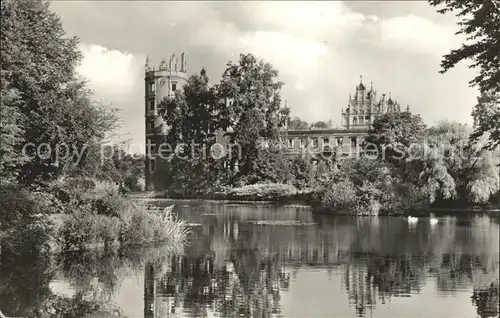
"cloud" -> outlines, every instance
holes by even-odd
[[[462,38],[454,36],[455,30],[454,26],[442,25],[435,23],[428,19],[412,15],[401,17],[395,17],[380,21],[378,25],[378,43],[387,48],[395,49],[402,49],[414,53],[433,54],[437,54],[441,55],[447,52],[452,47],[456,46]]]
[[[133,88],[137,81],[137,74],[139,70],[137,58],[132,54],[115,50],[110,50],[100,45],[90,44],[92,45],[81,44],[80,49],[83,55],[83,58],[76,71],[86,78],[92,87],[98,90],[100,94],[109,95],[115,95],[122,94]]]
[[[83,59],[77,68],[77,72],[85,78],[88,82],[89,87],[94,91],[96,99],[118,110],[118,115],[122,123],[122,127],[118,132],[123,139],[133,139],[133,142],[138,143],[142,142],[144,133],[144,120],[137,120],[143,118],[144,102],[142,85],[144,56],[136,56],[130,53],[124,52],[117,50],[110,50],[100,45],[90,44],[81,44],[80,49],[83,55]]]
[[[447,21],[426,3],[416,3],[409,9],[409,4],[362,2],[277,2],[104,2],[90,1],[67,2],[61,1],[50,4],[63,18],[65,28],[72,34],[78,35],[86,45],[82,46],[85,56],[79,69],[88,79],[98,98],[102,98],[121,109],[126,131],[136,135],[136,140],[144,141],[144,80],[143,67],[145,56],[149,55],[153,64],[174,53],[187,52],[189,73],[196,73],[204,66],[213,84],[218,82],[227,61],[237,61],[239,53],[253,53],[271,63],[280,72],[280,78],[285,84],[282,94],[292,109],[292,115],[311,121],[330,119],[340,124],[340,109],[346,107],[349,94],[353,93],[361,73],[365,82],[373,81],[380,94],[392,92],[393,97],[399,96],[402,103],[411,105],[413,111],[420,112],[428,123],[446,117],[452,120],[468,121],[477,91],[467,87],[467,82],[475,76],[474,71],[458,65],[446,75],[438,74],[441,56],[457,46],[461,39],[455,35],[456,21]]]

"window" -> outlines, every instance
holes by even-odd
[[[343,138],[341,137],[337,137],[336,140],[336,145],[338,146],[342,146],[343,144]]]
[[[149,85],[149,92],[154,93],[155,91],[155,82],[150,82]]]
[[[351,137],[351,148],[357,148],[357,137]]]
[[[301,139],[303,138],[299,139],[299,148],[302,148],[303,146],[303,139]]]
[[[150,163],[149,168],[150,168],[150,172],[154,172],[155,170],[155,159],[150,159]]]
[[[313,148],[317,148],[319,146],[319,142],[318,138],[312,138],[312,146]]]
[[[288,148],[293,148],[293,139],[288,139]]]
[[[172,84],[172,91],[176,91],[177,89],[177,83],[176,82],[172,82],[171,86]]]
[[[150,100],[149,103],[149,110],[154,110],[155,108],[155,102],[154,100]]]
[[[323,138],[323,143],[324,145],[328,145],[329,143],[329,138]]]
[[[155,125],[154,124],[154,120],[150,120],[149,125],[149,129],[152,130],[153,130]]]

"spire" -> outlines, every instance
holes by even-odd
[[[370,90],[373,91],[373,81],[371,81],[370,84],[371,85]]]
[[[357,90],[365,90],[365,86],[363,84],[362,79],[362,75],[360,75],[360,83],[357,88]]]
[[[410,112],[410,108],[409,104],[407,104],[406,111],[409,112]]]
[[[146,56],[145,66],[145,70],[148,71],[150,70],[149,63],[150,61],[148,56]]]

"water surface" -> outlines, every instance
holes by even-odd
[[[97,252],[40,259],[35,262],[22,262],[0,265],[0,308],[6,315],[21,316],[26,309],[44,305],[53,294],[105,303],[107,308],[127,317],[334,317],[498,317],[499,219],[496,215],[454,216],[441,216],[437,225],[431,225],[428,218],[421,218],[417,224],[408,224],[404,218],[396,217],[361,218],[320,216],[311,214],[310,209],[296,206],[284,207],[254,204],[233,204],[202,201],[196,202],[178,202],[174,210],[183,219],[194,224],[190,245],[177,253],[164,246],[144,248],[106,254]],[[160,204],[171,204],[160,200]]]

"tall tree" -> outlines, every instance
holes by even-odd
[[[405,159],[408,155],[411,145],[422,141],[426,126],[419,115],[413,115],[408,112],[403,112],[399,113],[388,113],[381,116],[374,122],[368,133],[368,135],[365,139],[365,146],[374,145],[378,150],[380,155],[390,161]],[[366,149],[371,150],[371,148]]]
[[[474,108],[472,112],[475,130],[470,136],[471,142],[478,142],[482,136],[487,135],[489,140],[483,145],[485,149],[490,150],[497,148],[500,144],[500,94],[494,94],[490,92],[484,92],[478,99],[478,103]]]
[[[445,55],[441,64],[442,68],[441,73],[445,73],[461,61],[469,59],[474,62],[469,66],[473,68],[480,67],[478,76],[471,80],[469,84],[479,86],[480,90],[484,92],[490,90],[496,93],[500,93],[500,55],[497,53],[500,52],[500,2],[497,0],[473,1],[447,0],[429,0],[430,5],[441,8],[437,11],[442,14],[449,13],[455,13],[457,17],[463,18],[458,24],[461,29],[456,33],[465,35],[468,42],[463,44],[460,48],[452,50],[449,54]]]
[[[78,78],[75,69],[82,57],[77,45],[79,40],[75,37],[65,37],[65,32],[59,17],[48,9],[51,2],[42,0],[17,1],[9,0],[1,2],[1,66],[2,96],[13,91],[18,92],[17,116],[16,125],[23,128],[24,143],[32,143],[35,147],[28,147],[30,160],[20,168],[20,177],[25,183],[57,177],[75,163],[75,157],[70,155],[57,159],[57,149],[67,144],[71,150],[83,150],[88,143],[101,141],[116,122],[113,111],[106,107],[94,104],[91,93],[85,87],[85,82]],[[44,143],[42,156],[35,150]]]
[[[432,6],[441,8],[437,11],[442,14],[454,13],[463,19],[458,23],[460,30],[456,33],[465,35],[467,42],[457,49],[452,50],[449,54],[445,55],[441,63],[441,73],[445,73],[463,60],[472,60],[471,68],[479,68],[479,74],[469,82],[473,86],[479,86],[481,95],[472,113],[475,123],[475,131],[471,136],[471,141],[477,141],[484,133],[489,133],[490,139],[485,147],[489,150],[500,145],[500,108],[499,104],[500,92],[500,1],[496,0],[474,1],[446,0],[428,0]]]
[[[240,159],[233,156],[232,160],[238,160],[241,175],[256,172],[259,168],[256,160],[263,149],[263,145],[271,147],[278,145],[284,137],[284,128],[289,119],[289,109],[281,105],[280,91],[283,83],[277,80],[278,72],[271,65],[249,54],[241,54],[238,63],[229,62],[220,83],[217,87],[220,101],[226,103],[224,113],[227,120],[226,126],[234,128],[234,141],[240,145],[242,152]]]

